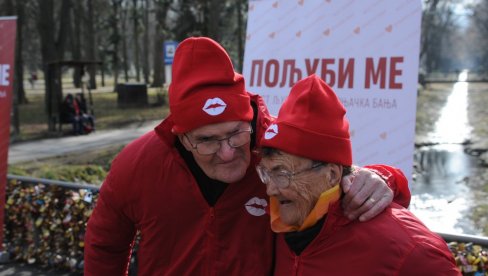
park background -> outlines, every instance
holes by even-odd
[[[200,35],[212,37],[221,43],[228,51],[238,71],[242,72],[248,1],[187,0],[85,0],[81,1],[29,0],[20,1],[0,0],[0,16],[17,16],[17,42],[11,140],[11,145],[71,135],[69,124],[60,129],[55,120],[58,105],[67,93],[92,93],[92,110],[96,118],[97,131],[120,129],[164,118],[167,113],[167,69],[162,58],[164,41],[180,41],[189,36]],[[416,132],[416,147],[413,182],[411,186],[413,211],[428,212],[439,222],[450,221],[452,229],[460,233],[488,236],[488,174],[487,170],[488,128],[487,120],[488,92],[488,1],[424,0],[423,5]],[[64,181],[100,185],[110,167],[110,161],[124,145],[118,144],[107,148],[37,160],[9,163],[9,174]],[[81,226],[73,227],[69,224],[46,222],[51,217],[66,215],[66,211],[57,212],[55,207],[51,211],[37,216],[33,223],[39,223],[39,229],[48,229],[47,235],[53,236],[56,231],[49,232],[52,225],[64,225],[61,232],[71,228],[70,245],[55,245],[61,254],[50,254],[48,245],[34,242],[38,237],[13,235],[16,226],[23,226],[32,215],[10,225],[10,243],[15,245],[16,239],[31,239],[30,245],[10,248],[13,257],[24,262],[74,270],[80,269],[82,246],[78,241],[89,213],[76,211],[76,217]],[[37,195],[34,186],[24,186],[18,181],[10,180],[7,197],[23,202],[33,202],[31,197],[34,193],[44,204],[53,193],[60,193],[78,208],[85,209],[88,202],[83,200],[86,191],[82,189],[68,192],[52,191]],[[464,130],[470,130],[460,141],[451,142],[436,129],[443,114],[466,113],[467,120]],[[132,107],[119,107],[117,88],[129,83],[144,85],[148,91],[147,105]],[[465,105],[456,110],[443,111],[462,72],[468,72],[469,88]],[[45,77],[50,63],[65,61],[87,62],[84,66],[63,66],[60,72],[62,85],[50,88]],[[74,256],[63,256],[64,252],[75,252]],[[456,145],[455,150],[440,146]],[[454,167],[462,168],[462,172],[450,169]]]

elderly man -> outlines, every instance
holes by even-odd
[[[269,127],[262,140],[262,160],[257,169],[261,179],[267,186],[267,193],[270,197],[271,226],[275,232],[282,233],[277,237],[275,275],[460,275],[444,240],[427,229],[416,217],[404,208],[394,203],[371,221],[361,223],[349,220],[344,214],[338,200],[344,195],[339,184],[344,176],[351,174],[352,154],[348,122],[345,116],[346,111],[332,89],[316,76],[313,75],[296,83],[280,110],[276,122]]]
[[[274,235],[269,227],[269,219],[264,209],[268,206],[265,188],[254,169],[259,157],[252,151],[268,126],[271,119],[261,98],[246,91],[243,77],[235,72],[229,57],[225,50],[213,40],[206,38],[189,38],[181,43],[176,50],[173,67],[173,79],[169,91],[170,115],[152,131],[128,145],[114,160],[109,175],[102,186],[97,205],[88,222],[85,243],[85,275],[120,275],[126,273],[130,254],[136,232],[141,232],[138,255],[138,275],[270,275],[272,268]],[[351,210],[349,214],[353,218],[361,214],[369,218],[391,203],[392,193],[378,176],[364,169],[349,189],[351,178],[342,184],[349,190],[346,202]],[[373,170],[394,185],[397,169],[374,165]],[[397,181],[398,200],[408,205],[409,194],[406,182]],[[367,199],[373,196],[376,202]]]

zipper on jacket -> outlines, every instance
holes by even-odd
[[[294,275],[299,275],[298,271],[300,259],[300,256],[296,256],[295,254],[294,259]]]
[[[209,224],[213,223],[213,222],[215,218],[215,211],[214,207],[211,207],[209,213]]]
[[[216,240],[215,239],[215,234],[213,231],[213,224],[215,220],[215,211],[214,207],[210,207],[208,214],[207,225],[207,231],[206,229],[207,237],[206,245],[207,249],[207,271],[206,275],[213,275],[212,272],[214,269],[213,265],[215,262],[214,257],[214,248]]]

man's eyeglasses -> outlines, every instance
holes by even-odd
[[[233,148],[237,148],[242,146],[250,142],[251,138],[252,128],[246,130],[242,130],[231,135],[225,138],[219,139],[211,139],[199,142],[197,142],[194,145],[186,134],[184,134],[194,150],[195,148],[197,152],[202,155],[208,155],[215,154],[221,147],[221,141],[227,141],[228,145]]]
[[[287,188],[290,184],[294,177],[298,175],[312,170],[322,166],[326,163],[315,163],[309,168],[296,172],[292,172],[285,170],[270,171],[259,165],[256,168],[259,176],[262,182],[267,185],[272,181],[280,188]]]

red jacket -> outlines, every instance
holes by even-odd
[[[445,241],[425,227],[414,215],[404,208],[394,203],[382,213],[368,222],[350,221],[344,217],[339,202],[332,205],[320,233],[298,256],[288,247],[283,234],[279,234],[277,240],[275,275],[302,275],[306,276],[323,275],[423,275],[461,275],[447,246]]]
[[[102,186],[96,207],[88,222],[85,240],[85,275],[122,275],[127,273],[129,257],[136,231],[140,231],[142,236],[138,251],[138,275],[271,275],[273,252],[273,235],[270,228],[270,220],[267,214],[256,216],[250,213],[260,214],[263,202],[267,204],[268,198],[265,191],[265,186],[260,181],[255,170],[256,157],[253,156],[251,165],[244,179],[229,186],[213,208],[209,206],[202,195],[192,174],[174,146],[175,137],[171,132],[172,122],[171,115],[155,129],[128,145],[113,162],[110,173]],[[399,182],[395,188],[397,170],[391,167],[373,166],[397,191],[395,199],[408,206],[410,196],[406,182]],[[251,96],[258,107],[256,141],[259,142],[270,121],[270,117],[264,104],[259,96]]]
[[[202,195],[193,176],[173,144],[176,137],[171,133],[172,121],[170,116],[152,131],[133,142],[124,149],[113,162],[110,173],[102,186],[96,207],[88,222],[85,240],[85,275],[122,275],[126,272],[132,243],[137,229],[142,233],[138,253],[138,275],[270,275],[273,261],[273,234],[270,229],[268,215],[263,211],[268,198],[265,192],[265,186],[260,181],[255,169],[257,158],[253,155],[251,163],[246,175],[240,182],[229,185],[214,207],[210,207]],[[253,100],[259,104],[257,128],[258,138],[266,130],[270,117],[260,98],[254,95]]]

